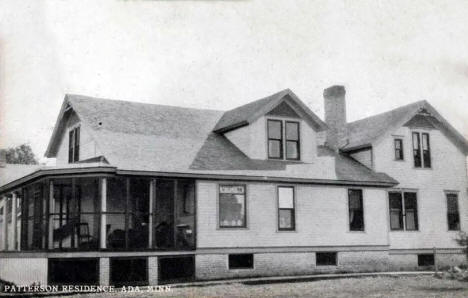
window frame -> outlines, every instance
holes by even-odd
[[[458,192],[445,192],[445,196],[447,215],[447,223],[448,231],[452,231],[457,232],[461,231],[461,224],[460,211],[459,200],[459,196]],[[449,196],[455,196],[456,203],[457,207],[457,212],[455,213],[450,213],[449,206]],[[452,214],[456,214],[458,218],[458,228],[456,229],[452,229],[450,226],[450,222],[449,217]]]
[[[419,213],[418,192],[415,190],[389,190],[388,193],[389,220],[389,227],[391,232],[396,232],[400,231],[407,232],[420,232],[419,217]],[[396,229],[392,228],[391,221],[391,209],[390,194],[392,193],[396,193],[400,194],[401,215],[400,215],[402,226],[400,229]],[[406,196],[405,195],[409,193],[415,194],[415,229],[408,229],[407,227]]]
[[[405,160],[404,155],[404,145],[403,138],[394,138],[394,155],[395,161],[403,161]],[[400,144],[400,148],[398,150],[397,146],[397,142],[398,143]],[[397,152],[400,152],[400,154],[397,154]]]
[[[267,158],[270,160],[296,161],[301,161],[301,120],[290,119],[270,118],[266,118],[266,132],[267,142],[266,146],[267,154]],[[281,139],[270,138],[269,121],[276,122],[281,122]],[[270,141],[280,141],[280,157],[270,157]],[[297,125],[297,140],[289,139],[288,141],[287,134],[287,126],[289,123],[293,123]],[[293,142],[297,144],[297,158],[288,158],[288,154],[287,145],[288,142]]]
[[[284,134],[283,130],[284,130],[283,126],[283,121],[278,119],[267,119],[267,151],[268,159],[279,160],[283,160],[284,158],[284,149],[283,151],[284,143]],[[280,139],[270,137],[270,128],[269,123],[272,122],[279,122],[280,124]],[[280,143],[280,152],[279,157],[274,157],[270,156],[270,141],[279,141]]]
[[[435,266],[435,255],[432,253],[422,253],[417,255],[418,259],[418,267],[428,267]],[[431,260],[431,264],[422,264],[424,260],[425,261],[427,261],[427,259],[425,260],[423,259],[426,258],[429,257]]]
[[[297,161],[301,160],[301,154],[300,145],[301,141],[300,134],[300,121],[284,120],[284,140],[285,138],[284,144],[285,148],[285,152],[284,156],[286,160],[290,160]],[[287,130],[287,125],[289,124],[296,124],[297,126],[297,140],[290,140],[288,139]],[[289,142],[293,142],[297,144],[297,158],[288,158],[288,150],[287,143]]]
[[[75,163],[79,161],[80,157],[80,140],[81,134],[79,125],[70,128],[68,135],[69,140],[68,145],[68,163]]]
[[[423,168],[428,168],[428,169],[432,168],[432,158],[431,151],[430,138],[430,134],[427,132],[421,132],[421,152],[422,152],[421,156],[423,163]],[[427,149],[424,149],[424,139],[425,135],[427,138]],[[429,153],[428,154],[428,166],[425,158],[425,152]]]
[[[338,252],[334,251],[320,251],[315,253],[315,266],[318,267],[335,267],[339,265],[338,262]],[[334,264],[318,264],[317,259],[318,261],[318,255],[321,254],[334,254],[334,260],[335,260]]]
[[[235,253],[231,254],[228,254],[227,257],[227,267],[229,271],[242,270],[250,270],[255,269],[255,254],[251,253]],[[251,267],[236,267],[232,268],[231,265],[231,257],[239,257],[241,256],[251,256],[252,260],[252,262]]]
[[[351,188],[349,189],[348,190],[348,223],[349,231],[352,232],[365,232],[365,217],[364,198],[364,193],[363,189]],[[359,229],[352,229],[351,224],[351,195],[350,197],[352,191],[357,191],[361,193],[360,197],[362,214],[362,227]]]
[[[419,169],[432,169],[432,157],[430,139],[430,133],[426,131],[412,131],[412,137],[413,159],[413,164],[414,168]],[[419,155],[419,160],[420,164],[418,167],[416,164],[416,150]],[[427,149],[424,149],[424,138],[427,137]],[[417,143],[418,147],[417,149],[413,148],[415,147],[415,136],[417,136]],[[427,152],[429,158],[427,163],[425,159],[425,154]]]
[[[247,190],[247,185],[245,184],[220,183],[219,183],[217,189],[217,213],[218,229],[225,229],[229,230],[236,229],[247,229],[248,227],[247,218],[248,220],[247,195],[248,191]],[[220,202],[221,188],[222,187],[234,187],[240,186],[244,187],[244,222],[242,226],[225,226],[221,224],[221,217],[220,219],[221,214],[220,210],[221,206]]]
[[[277,199],[277,231],[282,232],[295,232],[296,230],[296,191],[294,186],[288,185],[279,185],[276,187]],[[288,188],[292,189],[293,193],[292,204],[293,202],[293,208],[281,208],[280,205],[280,195],[279,189],[282,188]],[[287,210],[291,211],[292,224],[292,228],[281,228],[280,225],[280,211],[282,210]]]

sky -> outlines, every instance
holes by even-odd
[[[69,93],[142,102],[221,110],[226,110],[289,88],[323,119],[323,89],[337,83],[346,87],[348,121],[352,121],[423,99],[427,100],[463,134],[468,137],[468,0],[417,1],[342,0],[338,1],[230,0],[82,0],[78,1],[2,0],[0,4],[0,148],[28,143],[42,160],[65,94]]]

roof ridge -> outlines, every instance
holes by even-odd
[[[428,103],[427,100],[421,100],[408,104],[383,112],[370,116],[363,118],[350,122],[347,123],[347,125],[355,124],[360,122],[363,121],[375,118],[381,117],[381,116],[389,114],[393,112],[398,111],[404,110],[414,106],[417,106],[424,103],[424,104]]]
[[[173,105],[171,105],[154,103],[150,103],[135,101],[126,100],[118,99],[114,99],[98,97],[76,94],[70,94],[68,93],[64,96],[69,100],[79,100],[83,99],[85,100],[102,101],[106,101],[124,103],[136,105],[145,105],[165,107],[170,108],[174,108],[190,110],[203,111],[221,112],[225,112],[225,110],[218,110],[206,108],[196,108]]]

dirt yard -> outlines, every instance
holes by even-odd
[[[373,277],[315,281],[305,282],[284,283],[264,284],[260,285],[232,284],[208,286],[202,286],[183,288],[173,288],[168,292],[163,293],[159,292],[148,293],[145,288],[140,288],[141,293],[125,293],[82,295],[78,295],[73,297],[191,297],[419,297],[423,298],[430,297],[468,297],[468,282],[461,282],[454,280],[443,280],[437,279],[431,276],[420,276],[416,277]]]

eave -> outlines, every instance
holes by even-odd
[[[243,175],[211,174],[195,173],[173,172],[149,171],[121,170],[111,166],[100,166],[98,167],[83,167],[79,168],[51,169],[40,169],[28,175],[4,185],[0,187],[0,194],[11,191],[24,185],[35,181],[42,178],[53,177],[87,176],[104,175],[115,175],[136,176],[157,177],[180,178],[185,178],[220,181],[225,180],[235,181],[256,182],[287,183],[342,186],[356,186],[369,187],[388,188],[397,185],[397,183],[378,181],[360,181],[344,180],[316,179],[289,177],[261,176]]]

